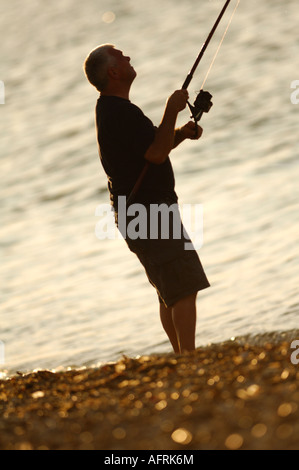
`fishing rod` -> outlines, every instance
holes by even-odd
[[[191,70],[187,76],[184,83],[182,87],[182,89],[187,89],[199,64],[212,38],[225,12],[231,0],[227,0],[218,17],[205,42],[204,43],[194,64]]]
[[[196,136],[198,132],[197,124],[205,111],[206,114],[211,108],[213,104],[211,100],[212,96],[210,93],[201,89],[192,106],[188,100],[188,105],[191,112],[191,116],[194,120],[196,125]],[[232,0],[227,0],[222,9],[206,40],[203,44],[194,64],[186,78],[181,89],[187,89],[200,62],[203,57],[206,50],[221,20],[231,1]],[[131,192],[127,201],[127,205],[129,205],[138,191],[150,165],[150,162],[146,162],[144,167],[135,184]],[[238,2],[227,28],[221,41],[208,73],[209,73],[229,26],[240,0]]]
[[[198,135],[198,131],[197,124],[200,120],[204,112],[208,113],[213,105],[212,101],[212,95],[208,92],[201,89],[196,98],[193,107],[188,100],[188,105],[191,112],[191,116],[194,120],[196,125],[196,136]],[[229,5],[231,0],[227,0],[220,13],[208,36],[201,49],[194,63],[192,68],[186,78],[182,87],[182,89],[187,89],[200,62],[203,57],[206,50],[210,42],[213,37],[218,26],[223,16]]]

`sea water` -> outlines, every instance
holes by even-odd
[[[112,43],[129,55],[138,75],[132,87],[131,98],[157,126],[160,122],[167,97],[182,85],[223,4],[221,0],[163,0],[94,0],[10,1],[0,0],[1,80],[3,97],[0,106],[0,173],[1,185],[0,264],[1,284],[0,340],[2,347],[2,367],[10,373],[38,368],[79,367],[115,360],[122,354],[131,355],[171,351],[159,319],[157,296],[147,280],[142,267],[121,238],[100,240],[96,236],[96,207],[109,202],[106,178],[99,161],[94,122],[94,109],[98,94],[88,83],[83,73],[82,64],[90,50],[102,43]],[[299,107],[294,99],[292,84],[299,79],[298,32],[299,9],[297,0],[242,0],[204,88],[213,95],[214,106],[201,122],[204,132],[201,140],[185,142],[171,154],[176,180],[176,188],[181,204],[201,204],[203,208],[203,246],[198,251],[212,287],[198,294],[197,346],[241,335],[258,335],[297,328],[299,307],[298,237],[299,229],[299,164],[298,159]],[[232,2],[189,87],[190,100],[194,101],[236,3]],[[179,115],[178,126],[190,120],[187,108]]]

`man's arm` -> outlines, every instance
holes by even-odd
[[[170,97],[167,102],[163,118],[161,123],[156,132],[155,139],[148,149],[145,155],[145,159],[154,164],[162,164],[167,158],[169,154],[175,145],[175,126],[177,118],[179,112],[186,108],[188,97],[188,90],[176,90]]]

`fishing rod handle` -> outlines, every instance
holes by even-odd
[[[127,206],[129,206],[132,202],[139,189],[144,178],[145,177],[150,166],[150,162],[148,161],[146,161],[146,162],[130,194],[127,200]]]

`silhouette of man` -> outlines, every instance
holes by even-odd
[[[187,139],[199,139],[202,133],[202,128],[191,121],[180,128],[175,127],[178,114],[185,108],[188,100],[188,90],[177,90],[168,98],[160,125],[156,128],[137,106],[130,102],[129,95],[132,84],[137,75],[130,58],[110,44],[104,44],[91,51],[84,64],[84,70],[89,81],[100,93],[96,108],[96,120],[100,159],[108,178],[108,186],[117,224],[121,216],[119,202],[120,195],[128,198],[146,162],[150,163],[149,168],[135,197],[133,203],[143,204],[147,209],[154,204],[165,204],[169,209],[177,204],[178,198],[175,189],[175,181],[172,167],[169,157],[170,151]],[[131,237],[125,234],[125,238],[130,250],[135,253],[144,267],[149,280],[157,291],[159,300],[161,321],[175,353],[195,350],[196,312],[196,299],[198,291],[207,288],[209,284],[196,251],[184,249],[186,240],[190,241],[180,221],[181,237],[177,238],[171,230],[167,238],[161,236],[161,225],[158,237]],[[170,209],[169,214],[170,227],[176,216]]]

